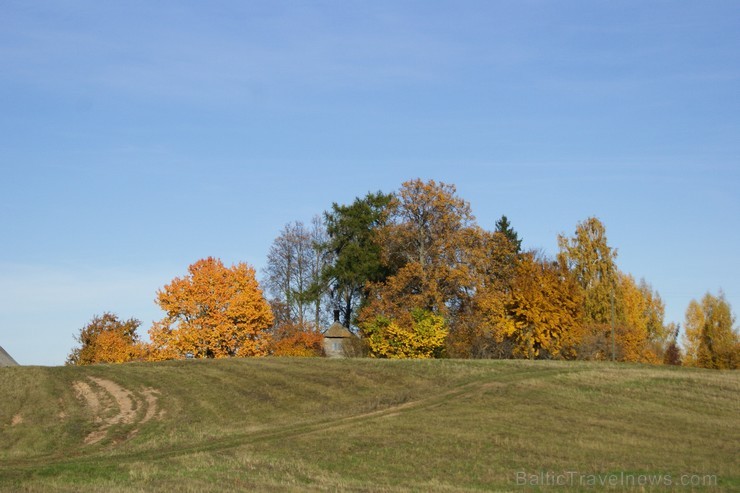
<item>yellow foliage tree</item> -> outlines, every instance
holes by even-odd
[[[133,318],[126,321],[120,321],[116,315],[109,313],[105,313],[101,316],[95,316],[80,332],[76,338],[81,346],[72,350],[67,360],[67,364],[74,365],[84,365],[102,363],[120,363],[142,359],[146,353],[144,344],[140,342],[136,331],[141,322]]]
[[[522,255],[517,267],[511,290],[503,298],[504,317],[499,323],[498,333],[500,337],[510,338],[514,343],[514,356],[529,358],[575,358],[575,349],[581,338],[581,295],[575,280],[562,265],[537,256],[531,252]]]
[[[615,262],[617,251],[609,246],[607,242],[605,225],[597,218],[590,217],[578,223],[573,238],[568,238],[562,235],[558,235],[559,253],[559,261],[566,264],[575,276],[584,293],[584,319],[587,324],[610,324],[611,308],[611,297],[617,288],[617,270]]]
[[[150,334],[152,345],[152,359],[167,359],[181,357],[189,354],[197,358],[219,358],[235,356],[260,356],[268,354],[269,342],[269,330],[273,322],[273,314],[257,282],[254,269],[243,262],[228,268],[219,260],[211,257],[197,261],[188,268],[189,274],[182,278],[176,278],[158,292],[156,301],[166,313],[166,317],[153,325]]]
[[[431,358],[441,356],[444,349],[444,344],[448,331],[444,318],[421,309],[415,309],[408,316],[397,319],[392,319],[382,316],[377,316],[373,321],[362,323],[361,328],[372,357],[397,359],[414,358]]]
[[[740,367],[740,335],[734,325],[735,319],[732,314],[730,305],[726,300],[722,292],[717,297],[707,292],[700,302],[692,300],[687,308],[685,322],[684,346],[686,351],[685,364],[689,366],[695,366],[718,369],[736,369]]]
[[[658,293],[653,291],[648,284],[642,281],[638,284],[631,275],[618,272],[618,279],[619,306],[620,312],[619,328],[615,335],[616,343],[619,347],[621,359],[625,361],[660,363],[662,359],[662,353],[667,342],[669,335],[663,323],[664,311],[664,305]]]
[[[513,241],[500,231],[489,232],[476,227],[466,231],[466,256],[470,271],[469,279],[460,285],[455,301],[455,311],[447,343],[448,353],[453,357],[496,358],[508,358],[513,356],[513,343],[501,331],[504,318],[506,297],[510,294],[520,258],[518,243]]]

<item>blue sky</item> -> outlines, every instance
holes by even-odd
[[[73,336],[92,316],[107,311],[143,320],[142,333],[162,314],[153,302],[156,291],[198,259],[212,254],[227,262],[246,261],[261,270],[271,243],[286,222],[304,220],[371,190],[395,191],[403,181],[417,177],[454,183],[485,228],[506,213],[526,245],[555,254],[557,233],[572,234],[576,223],[594,214],[605,223],[610,244],[619,250],[619,268],[651,283],[666,301],[667,321],[681,322],[689,300],[723,289],[735,312],[740,308],[740,8],[737,1],[478,1],[114,2],[86,1],[31,2],[10,0],[0,6],[0,344],[21,364],[61,365],[74,343]]]

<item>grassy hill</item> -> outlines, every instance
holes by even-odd
[[[430,360],[426,361],[340,360],[275,358],[47,368],[32,367],[0,368],[0,491],[388,491],[603,491],[602,482],[613,482],[617,492],[633,484],[638,491],[740,491],[740,373],[626,365],[554,362]],[[639,485],[647,481],[660,482],[660,486]]]

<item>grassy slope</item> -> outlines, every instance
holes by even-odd
[[[683,474],[718,475],[719,490],[740,491],[740,373],[608,364],[506,361],[405,361],[290,359],[286,358],[179,362],[74,368],[0,368],[0,491],[132,491],[313,490],[392,491],[539,490],[516,485],[516,472],[576,471],[580,474],[631,473],[670,474],[675,482]],[[140,398],[135,423],[113,425],[100,443],[85,446],[84,439],[98,425],[88,406],[74,394],[73,384],[90,376],[112,380],[140,397],[145,388],[159,389],[157,408],[164,414],[141,425],[146,402]],[[600,491],[596,488],[545,488],[540,489]]]

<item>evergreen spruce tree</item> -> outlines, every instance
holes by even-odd
[[[521,251],[521,238],[520,240],[517,233],[511,226],[511,224],[506,216],[502,214],[502,216],[496,223],[496,227],[495,231],[501,233],[507,237],[511,243],[515,248],[518,255]]]

